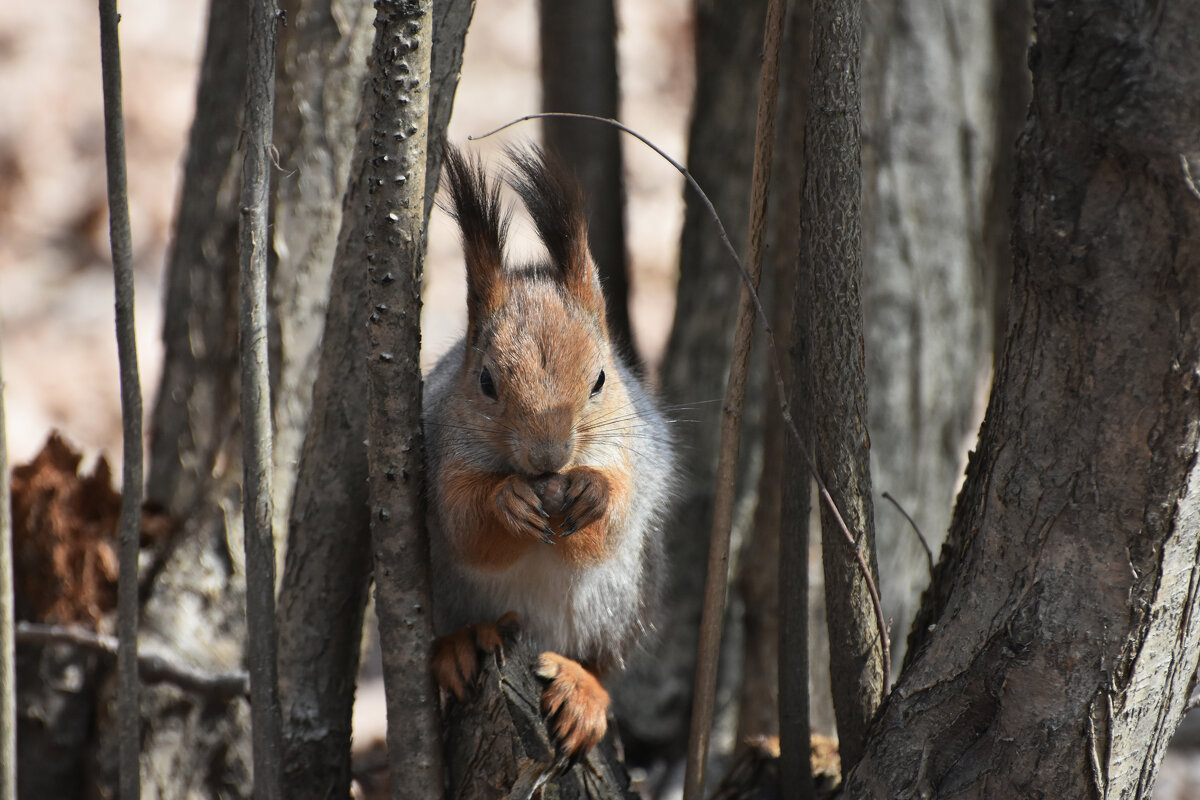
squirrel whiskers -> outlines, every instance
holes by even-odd
[[[650,626],[665,567],[661,527],[674,489],[675,455],[669,424],[609,339],[603,293],[589,252],[583,197],[570,178],[538,149],[510,150],[506,180],[522,201],[547,252],[546,260],[514,266],[504,261],[510,217],[501,202],[500,184],[488,177],[480,163],[449,147],[444,161],[452,213],[461,229],[467,272],[467,334],[438,363],[426,379],[425,421],[430,480],[430,526],[438,639],[433,668],[441,686],[461,698],[477,673],[477,651],[499,648],[499,626],[519,624],[545,648],[538,671],[548,682],[542,701],[561,749],[575,756],[594,744],[605,732],[608,695],[596,679],[619,667]]]

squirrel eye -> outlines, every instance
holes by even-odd
[[[488,369],[485,367],[481,370],[479,378],[480,388],[484,395],[492,399],[497,399],[497,392],[491,375]]]
[[[601,370],[590,392],[590,397],[595,397],[600,392],[604,385],[605,381],[605,374],[603,370]]]

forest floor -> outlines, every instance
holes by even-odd
[[[38,3],[0,3],[0,205],[0,352],[10,463],[30,461],[54,429],[92,460],[103,452],[120,475],[120,413],[108,240],[98,36],[94,1],[64,0],[51,13]],[[122,0],[122,40],[139,359],[147,410],[151,409],[161,367],[162,277],[193,107],[206,4],[203,0]],[[693,79],[690,4],[684,0],[619,4],[622,119],[683,161]],[[652,366],[661,358],[673,313],[678,238],[683,214],[681,177],[647,150],[626,139],[627,224],[633,279],[632,313],[638,345]],[[491,0],[476,6],[450,138],[457,143],[539,107],[534,0]],[[465,324],[462,270],[457,238],[445,215],[437,214],[431,225],[424,323],[427,365],[448,345]],[[1173,750],[1164,765],[1155,797],[1164,800],[1200,797],[1200,749]],[[366,681],[356,711],[356,742],[369,742],[383,730],[381,685]],[[489,155],[514,138],[537,138],[535,123],[473,146]],[[529,247],[530,237],[518,227],[516,247]]]

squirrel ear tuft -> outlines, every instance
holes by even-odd
[[[513,166],[506,179],[521,198],[548,253],[567,291],[593,311],[603,322],[605,315],[605,305],[596,269],[588,248],[587,214],[583,195],[575,179],[559,161],[533,144],[523,149],[509,148],[506,152]]]
[[[482,321],[503,305],[506,293],[505,270],[503,255],[511,215],[503,210],[500,198],[500,184],[489,180],[479,157],[468,157],[457,148],[447,143],[444,150],[444,165],[452,207],[442,207],[455,218],[460,229],[466,264],[468,295],[469,334],[473,339]]]

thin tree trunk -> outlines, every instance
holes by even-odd
[[[542,123],[546,147],[560,157],[577,175],[588,204],[589,247],[598,266],[607,303],[609,331],[619,350],[636,358],[628,310],[629,282],[624,220],[623,165],[619,132],[612,127],[565,119],[543,119]],[[566,3],[555,0],[538,0],[541,61],[542,111],[584,113],[613,119],[619,115],[619,85],[617,67],[615,0],[578,0]]]
[[[715,232],[707,209],[688,190],[680,259],[680,273],[675,320],[662,367],[663,394],[672,402],[688,405],[680,414],[690,470],[665,535],[672,562],[660,638],[652,658],[635,665],[613,697],[626,746],[634,761],[663,754],[677,757],[687,736],[704,575],[712,517],[721,409],[718,400],[723,396],[731,352],[736,305],[730,299],[739,296],[740,278]],[[721,0],[699,3],[696,10],[697,83],[689,141],[688,169],[709,195],[737,252],[745,251],[753,151],[756,90],[759,69],[766,0]],[[746,443],[741,464],[757,461],[759,393],[754,386],[746,411]],[[740,531],[734,531],[735,546],[740,543]],[[745,501],[745,487],[737,499]]]
[[[738,460],[752,341],[755,330],[756,293],[759,285],[765,248],[779,87],[779,60],[783,36],[785,0],[769,0],[764,26],[763,55],[759,84],[747,248],[744,264],[748,285],[741,288],[727,385],[722,410],[719,457],[714,498],[714,516],[706,574],[684,789],[685,798],[700,800],[704,796],[705,772],[714,715],[717,675],[726,606]]]
[[[784,440],[788,436],[778,404],[774,375],[768,371],[763,377],[764,411],[762,468],[754,519],[741,556],[737,589],[743,598],[744,652],[743,678],[740,690],[737,743],[740,748],[749,738],[779,735],[779,664],[781,639],[806,641],[807,620],[793,630],[781,628],[779,583],[781,578],[780,535],[783,522],[783,486],[789,487],[788,496],[799,483],[786,482],[783,473]],[[780,127],[774,172],[776,189],[772,193],[772,243],[767,247],[774,286],[770,311],[778,353],[785,354],[789,350],[794,284],[799,255],[797,226],[803,169],[803,128],[807,105],[811,0],[794,0],[789,4],[781,69],[780,106]],[[804,730],[807,737],[807,669],[803,659],[795,669],[804,673]],[[805,607],[806,581],[800,581],[796,610]],[[789,364],[783,361],[785,383],[791,385]],[[803,482],[810,482],[804,465]]]
[[[270,291],[272,335],[272,392],[287,389],[275,404],[273,523],[275,531],[286,531],[302,446],[311,414],[334,259],[359,118],[374,16],[368,0],[284,0],[280,5],[288,24],[279,30],[279,61],[274,138],[280,169],[272,171],[274,186],[271,213],[274,257]],[[277,550],[286,551],[287,537],[280,536]]]
[[[0,800],[17,800],[16,694],[15,647],[14,635],[15,625],[11,493],[7,453],[3,374],[0,370]]]
[[[861,198],[859,56],[861,21],[859,0],[836,0],[814,3],[812,22],[811,92],[806,129],[806,167],[801,216],[801,272],[812,285],[808,296],[806,341],[811,355],[812,372],[795,376],[811,404],[809,413],[815,433],[813,445],[816,462],[832,497],[876,577],[865,372],[860,291],[862,277],[860,211]],[[843,767],[849,768],[858,760],[870,722],[885,692],[881,640],[885,634],[877,625],[868,589],[848,541],[825,507],[821,507],[822,534],[833,695]],[[805,409],[797,408],[797,416],[806,417]]]
[[[119,530],[118,629],[119,636],[118,673],[119,786],[121,800],[140,800],[140,723],[138,658],[139,587],[138,582],[143,482],[142,400],[137,358],[131,235],[127,191],[121,71],[116,0],[100,0],[100,20],[105,126],[106,164],[111,250],[114,273],[116,330],[120,370],[123,442],[123,480]]]
[[[314,391],[313,413],[302,452],[280,598],[280,675],[285,714],[285,795],[291,798],[345,798],[349,792],[351,720],[363,620],[372,563],[368,509],[366,437],[366,327],[356,323],[367,303],[364,265],[367,261],[366,212],[371,124],[361,125],[353,178],[349,185],[333,272],[324,340]],[[464,40],[474,5],[470,0],[438,3],[434,17],[433,70],[429,140],[444,141],[461,64]],[[426,178],[426,214],[438,183],[441,146],[430,150]],[[373,95],[368,93],[360,118],[371,121]]]
[[[428,539],[424,524],[424,456],[421,424],[420,299],[427,219],[425,200],[433,34],[432,1],[396,2],[378,1],[371,87],[374,101],[367,181],[370,207],[366,219],[369,313],[367,379],[367,433],[372,545],[375,553],[376,598],[388,709],[388,743],[392,798],[439,798],[443,790],[441,727],[437,691],[429,668],[433,640],[428,561]]]
[[[928,793],[957,797],[1061,796],[1150,797],[1159,762],[1188,696],[1200,652],[1196,567],[1200,549],[1200,442],[1195,420],[1200,397],[1200,264],[1200,192],[1194,179],[1200,140],[1200,53],[1188,3],[1139,14],[1123,4],[1099,1],[1070,6],[1039,4],[1033,56],[1034,99],[1031,122],[1020,146],[1014,238],[1014,274],[1007,341],[985,422],[925,609],[936,626],[911,661],[846,788],[848,796],[881,798]]]
[[[246,659],[250,673],[254,793],[255,800],[280,800],[280,785],[282,737],[277,674],[277,629],[275,615],[276,567],[272,509],[272,430],[268,343],[268,219],[271,181],[268,174],[273,130],[278,9],[274,0],[253,0],[250,7],[250,33],[244,121],[245,158],[242,176],[239,243],[239,310],[240,398],[243,450],[242,509],[246,566]]]

